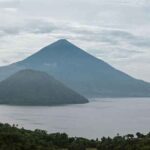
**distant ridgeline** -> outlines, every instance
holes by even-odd
[[[27,58],[19,62],[0,68],[0,80],[3,80],[20,70],[27,69],[32,69],[42,71],[47,73],[67,86],[77,92],[86,97],[150,97],[150,83],[145,82],[141,80],[138,80],[114,68],[105,62],[89,54],[71,43],[64,39],[63,39],[45,47],[38,52]]]
[[[122,136],[118,135],[113,138],[108,137],[106,138],[104,137],[100,139],[102,140],[95,139],[97,140],[91,140],[83,138],[72,137],[68,137],[68,135],[64,133],[60,133],[48,134],[46,131],[37,129],[33,131],[24,129],[24,128],[18,129],[15,125],[11,126],[8,124],[1,124],[0,122],[0,150],[150,150],[150,132],[146,135],[140,134],[142,133],[137,133],[135,137],[133,134],[129,134],[125,136]]]
[[[46,73],[40,71],[28,70],[23,70],[18,72],[6,79],[0,82],[0,104],[21,105],[52,105],[73,104],[79,104],[88,102],[88,100],[76,92],[75,92],[67,87],[63,84],[55,79],[51,76]]]

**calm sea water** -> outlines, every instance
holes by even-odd
[[[116,99],[97,99],[87,104],[71,105],[62,106],[54,107],[42,107],[14,106],[0,105],[0,122],[6,123],[17,124],[22,127],[29,129],[33,129],[37,128],[46,130],[50,133],[57,132],[65,132],[71,136],[80,136],[88,138],[95,138],[105,136],[115,136],[118,132],[122,135],[129,133],[134,133],[139,132],[146,133],[150,132],[150,98],[125,98],[121,99],[120,98]]]

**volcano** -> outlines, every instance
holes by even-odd
[[[28,69],[32,69],[42,71],[47,73],[53,76],[67,86],[77,92],[84,96],[89,98],[94,97],[150,97],[150,83],[140,80],[134,78],[129,75],[118,70],[102,60],[95,57],[89,54],[80,48],[76,46],[70,42],[64,39],[61,39],[43,48],[36,53],[29,57],[19,62],[0,68],[0,81],[8,77],[19,70]]]

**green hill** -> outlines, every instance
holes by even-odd
[[[58,133],[48,134],[46,131],[37,129],[33,131],[24,129],[24,128],[18,129],[15,125],[11,126],[8,124],[1,124],[0,122],[0,150],[150,150],[150,132],[146,135],[139,133],[136,134],[136,136],[130,134],[123,136],[118,135],[113,138],[108,137],[104,137],[99,140],[97,139],[95,140],[91,139],[91,140],[83,138],[75,137],[68,137],[68,135],[64,133]]]
[[[88,102],[88,100],[70,89],[64,85],[60,82],[56,80],[51,76],[46,73],[38,71],[28,70],[23,70],[16,73],[0,83],[0,102],[1,104],[22,105],[52,105],[69,104],[73,104],[84,103]]]

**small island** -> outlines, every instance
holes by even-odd
[[[86,103],[89,101],[88,100],[79,94],[67,87],[62,83],[58,81],[51,76],[44,72],[27,69],[28,70],[23,70],[16,73],[5,80],[4,80],[0,82],[0,104],[18,105],[47,106],[53,105],[74,104],[79,104]]]

